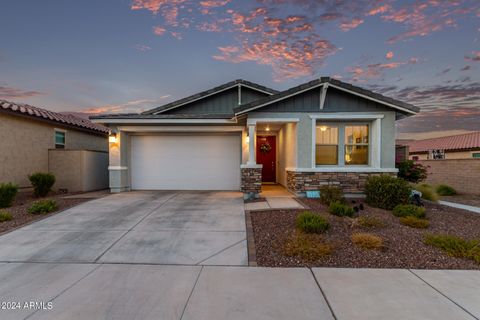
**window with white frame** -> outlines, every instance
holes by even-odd
[[[65,147],[65,140],[66,132],[61,130],[55,130],[54,132],[54,136],[55,148],[58,149],[64,149]]]
[[[369,124],[361,123],[341,123],[337,124],[321,123],[316,123],[316,135],[315,163],[317,166],[330,165],[349,166],[347,165],[368,165],[370,149]]]

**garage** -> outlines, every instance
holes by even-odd
[[[131,137],[131,185],[133,190],[240,190],[240,176],[241,144],[239,135],[202,134],[137,135]]]

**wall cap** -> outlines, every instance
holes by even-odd
[[[337,173],[335,172],[341,173],[345,172],[360,173],[397,173],[399,169],[395,168],[384,168],[362,167],[327,167],[305,168],[294,168],[290,167],[285,169],[286,171],[299,172],[324,172],[329,173],[327,172]]]
[[[241,164],[240,167],[242,169],[260,169],[264,166],[261,164]]]

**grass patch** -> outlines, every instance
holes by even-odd
[[[422,197],[423,199],[435,202],[438,201],[439,197],[433,187],[427,184],[416,184],[418,185],[414,185],[414,189],[421,192],[422,193]]]
[[[416,218],[420,218],[421,219],[426,217],[425,208],[409,204],[405,204],[407,205],[397,205],[392,211],[395,216],[399,217],[403,217],[412,216]]]
[[[354,233],[351,235],[351,239],[354,244],[364,249],[381,249],[383,246],[383,239],[380,237],[373,234],[367,233]]]
[[[12,214],[5,210],[0,210],[0,222],[3,222],[12,220],[13,218]]]
[[[297,228],[306,233],[322,233],[329,229],[329,223],[325,218],[310,211],[306,211],[297,216],[296,220],[296,224]]]
[[[441,184],[436,186],[436,193],[440,196],[452,196],[457,194],[457,191],[452,187],[445,184]]]
[[[375,228],[381,228],[385,226],[385,222],[382,220],[378,218],[371,216],[362,216],[357,219],[357,222],[361,227],[366,228],[372,229]]]
[[[347,205],[343,203],[336,201],[330,203],[329,208],[329,212],[334,215],[342,217],[346,216],[351,217],[353,217],[354,213],[354,209]]]
[[[419,228],[421,229],[428,228],[429,224],[429,221],[425,219],[418,218],[413,216],[408,216],[404,217],[401,217],[400,219],[400,223],[407,226],[414,228]]]
[[[424,243],[438,248],[442,250],[451,256],[456,257],[471,259],[480,264],[480,240],[466,240],[460,237],[444,234],[427,234],[424,239]]]
[[[331,254],[333,251],[333,246],[323,241],[323,240],[320,236],[316,235],[300,233],[298,232],[289,237],[286,241],[284,247],[284,252],[287,256],[294,257],[292,256],[299,257],[306,261],[311,262],[318,260],[326,256]]]
[[[31,214],[46,214],[54,211],[58,209],[58,206],[54,200],[38,200],[40,201],[35,201],[27,211]]]

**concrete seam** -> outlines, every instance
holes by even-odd
[[[246,239],[243,239],[239,241],[234,243],[231,245],[224,248],[216,253],[213,254],[204,259],[194,265],[199,265],[203,262],[204,262],[209,259],[217,255],[222,253],[227,250],[244,241],[246,241]]]
[[[443,293],[425,280],[418,275],[413,271],[411,269],[407,269],[407,270],[431,288],[450,301],[460,308],[475,319],[479,320],[479,318],[478,318],[466,309],[452,299],[447,296],[447,295]]]
[[[192,295],[195,289],[201,274],[203,270],[204,266],[201,266],[201,268],[198,274],[194,284],[190,293],[188,297],[184,307],[181,314],[180,319],[181,320],[183,319],[184,315],[185,312]]]
[[[310,270],[310,271],[314,279],[314,280],[318,287],[323,297],[324,298],[327,305],[334,319],[337,320],[337,318],[329,301],[325,293],[321,287],[321,286],[314,273],[312,269],[310,268],[307,269]]]

